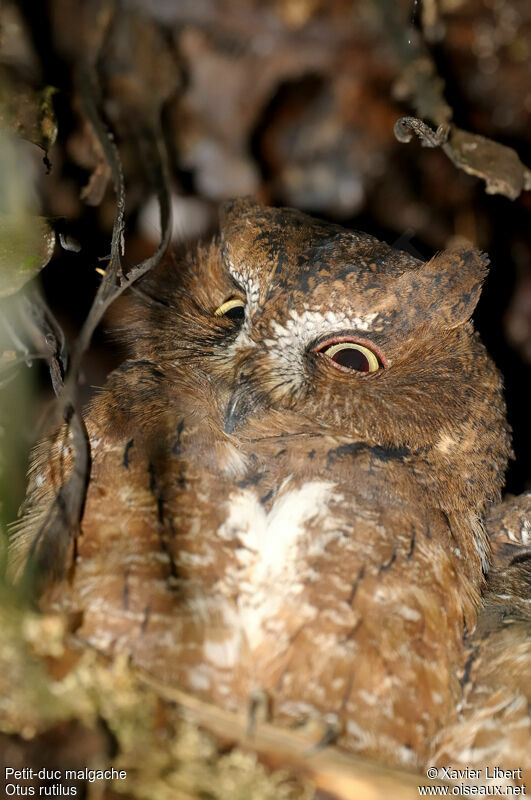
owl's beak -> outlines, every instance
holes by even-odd
[[[257,405],[249,386],[245,383],[238,383],[235,388],[226,409],[224,424],[224,429],[227,434],[233,433],[234,429],[244,421],[255,409]]]

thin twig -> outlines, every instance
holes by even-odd
[[[83,108],[92,126],[110,168],[116,194],[116,209],[111,241],[110,259],[92,305],[72,351],[70,367],[60,395],[60,411],[71,435],[73,450],[73,469],[67,481],[60,488],[32,544],[23,580],[39,589],[41,582],[51,575],[62,576],[71,542],[75,539],[83,512],[90,472],[90,444],[84,421],[75,406],[75,396],[82,359],[90,344],[94,332],[110,305],[127,289],[160,262],[171,241],[171,206],[169,190],[169,169],[162,137],[157,129],[153,136],[159,167],[157,185],[160,206],[161,240],[155,254],[134,267],[124,276],[121,262],[124,238],[125,193],[123,173],[117,147],[98,111],[99,92],[94,67],[86,62],[79,70],[78,85]]]
[[[31,365],[32,362],[39,360],[48,360],[48,356],[43,353],[36,353],[26,352],[17,356],[15,350],[15,358],[4,361],[0,360],[0,375],[9,372],[10,369],[25,364],[26,366]]]
[[[392,92],[395,98],[409,104],[418,117],[409,116],[398,120],[394,127],[395,136],[400,142],[409,143],[414,132],[424,147],[440,147],[457,168],[469,174],[484,180],[486,194],[501,194],[514,201],[523,191],[531,189],[531,172],[521,161],[515,150],[485,137],[462,130],[452,122],[453,110],[446,100],[444,93],[445,82],[437,72],[436,65],[419,31],[408,22],[401,6],[392,0],[378,0],[376,7],[380,11],[387,35],[396,56],[402,67],[400,77],[395,81]],[[436,126],[435,132],[430,125]]]
[[[394,128],[394,133],[397,140],[403,143],[410,142],[414,133],[419,139],[422,146],[430,148],[438,147],[446,143],[449,133],[449,126],[446,124],[440,125],[435,131],[428,125],[424,122],[414,117],[403,117],[396,121]]]
[[[241,747],[250,749],[274,768],[289,767],[311,779],[319,789],[330,793],[339,800],[386,800],[391,797],[395,800],[413,800],[418,797],[419,785],[425,782],[423,776],[389,768],[329,746],[318,752],[310,752],[311,741],[300,731],[262,722],[257,726],[251,739],[248,735],[248,722],[245,715],[227,711],[176,688],[165,684],[142,671],[134,670],[140,680],[154,690],[162,699],[176,704],[183,718],[211,732],[224,742],[236,743]],[[430,785],[443,786],[442,782],[430,780]]]

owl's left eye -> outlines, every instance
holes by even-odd
[[[240,297],[231,297],[215,310],[214,315],[217,316],[223,316],[235,321],[242,322],[245,317],[245,303]]]
[[[344,372],[366,373],[367,374],[376,372],[383,368],[383,359],[375,352],[365,344],[342,337],[337,339],[323,343],[314,348],[313,352],[324,356],[330,359],[330,364]]]

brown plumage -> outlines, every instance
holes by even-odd
[[[491,504],[498,500],[510,449],[500,378],[470,322],[486,271],[486,259],[474,249],[454,248],[425,263],[361,233],[350,232],[292,210],[264,208],[247,199],[225,205],[219,240],[184,257],[171,259],[142,285],[151,300],[136,308],[128,322],[134,356],[113,373],[87,416],[93,466],[81,531],[66,577],[46,590],[44,605],[81,615],[77,635],[108,653],[124,652],[155,675],[232,709],[245,709],[254,689],[268,693],[273,718],[287,724],[326,714],[337,725],[339,745],[392,764],[423,765],[442,730],[458,723],[467,650],[462,639],[474,627],[490,553],[482,521]],[[51,463],[45,446],[33,463],[28,504],[33,510],[23,524],[18,547],[25,549],[66,471],[57,465],[70,457],[59,442]],[[237,301],[228,314],[215,312],[231,297]]]
[[[431,761],[460,771],[469,766],[487,767],[501,766],[506,771],[513,770],[515,774],[492,780],[493,784],[529,784],[531,774],[531,491],[516,497],[508,497],[490,513],[486,521],[492,550],[492,564],[489,571],[476,627],[465,640],[466,662],[463,678],[463,693],[457,721],[443,731],[435,738]]]

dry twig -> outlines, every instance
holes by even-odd
[[[124,238],[125,193],[123,174],[117,147],[99,112],[98,91],[95,67],[87,62],[79,70],[78,87],[83,109],[93,129],[110,169],[116,193],[116,208],[112,234],[110,258],[95,298],[72,351],[70,367],[60,393],[56,425],[61,416],[68,426],[74,452],[74,466],[68,478],[59,490],[45,519],[33,541],[23,577],[23,585],[27,588],[37,582],[37,586],[50,575],[60,576],[63,572],[69,547],[76,535],[83,511],[90,472],[90,448],[84,421],[75,404],[75,395],[82,359],[88,348],[95,330],[109,307],[120,295],[154,267],[163,257],[171,241],[171,207],[169,191],[169,173],[163,140],[159,130],[152,132],[151,140],[156,148],[156,181],[160,206],[161,240],[154,254],[132,268],[124,276],[121,260]]]
[[[436,66],[419,32],[412,28],[407,32],[399,7],[386,0],[379,0],[381,10],[388,21],[388,34],[396,55],[402,64],[402,75],[393,87],[395,97],[411,105],[420,118],[409,116],[398,119],[394,128],[396,139],[407,144],[415,133],[424,147],[440,147],[458,169],[484,180],[486,194],[501,194],[514,201],[524,190],[531,190],[531,172],[520,160],[517,153],[511,148],[480,135],[462,130],[452,123],[453,111],[444,97],[444,82],[437,73]],[[429,125],[437,126],[435,132]]]
[[[286,767],[311,780],[319,789],[329,793],[338,800],[386,800],[391,797],[395,800],[412,800],[418,797],[418,786],[425,781],[420,775],[387,768],[376,763],[344,752],[334,747],[327,747],[317,752],[311,749],[311,742],[299,731],[280,727],[267,723],[260,723],[251,738],[248,734],[248,724],[245,716],[226,711],[175,688],[168,686],[146,674],[136,671],[138,676],[163,699],[177,704],[181,717],[216,735],[220,740],[251,750],[269,765],[275,768]],[[442,782],[430,780],[430,784],[442,786]]]

